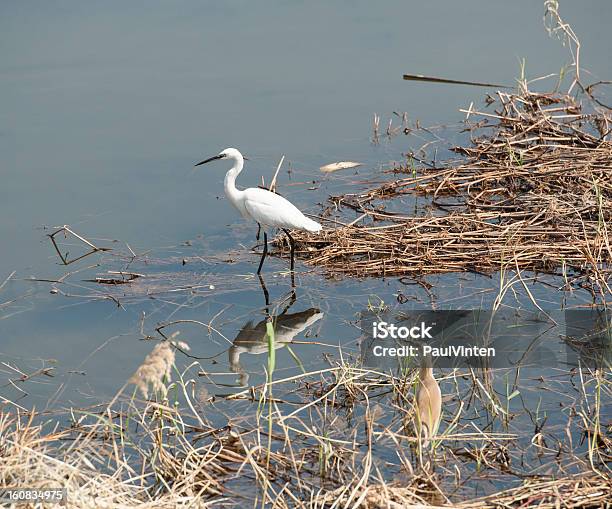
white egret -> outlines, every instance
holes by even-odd
[[[267,228],[279,228],[283,230],[289,239],[291,256],[291,271],[294,271],[294,240],[287,229],[295,229],[318,233],[323,228],[320,224],[313,220],[306,217],[301,211],[285,198],[268,190],[260,188],[249,188],[241,190],[236,187],[235,182],[237,177],[243,169],[244,159],[240,151],[234,148],[227,148],[218,154],[196,164],[198,166],[220,159],[229,159],[233,161],[233,165],[226,175],[224,181],[224,187],[225,193],[229,200],[245,219],[253,219],[258,223],[263,231],[264,243],[263,254],[256,274],[260,274],[267,252]]]

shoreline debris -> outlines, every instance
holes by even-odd
[[[312,265],[323,267],[327,272],[359,277],[397,276],[469,271],[491,273],[504,268],[535,271],[596,281],[600,288],[610,290],[607,285],[612,272],[612,250],[609,237],[612,218],[612,142],[606,139],[612,123],[610,113],[599,111],[589,112],[571,96],[556,93],[544,94],[524,90],[518,93],[496,92],[494,113],[469,111],[479,121],[467,124],[472,137],[470,146],[453,148],[462,158],[434,168],[428,166],[396,168],[395,173],[406,172],[409,176],[358,192],[330,197],[332,204],[323,214],[343,226],[325,230],[317,236],[294,232],[297,254]],[[419,200],[420,215],[407,213],[410,207],[403,199]],[[348,211],[360,214],[359,221],[345,220]],[[392,204],[393,211],[385,210]]]

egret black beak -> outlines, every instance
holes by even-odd
[[[209,158],[194,165],[196,167],[204,164],[215,160],[221,159],[225,156],[219,154],[219,155],[214,156]]]

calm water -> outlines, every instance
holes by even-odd
[[[315,212],[331,191],[346,190],[350,179],[364,179],[422,142],[404,137],[377,145],[370,144],[373,113],[381,114],[383,127],[396,110],[425,125],[454,124],[464,117],[457,109],[483,100],[483,89],[403,82],[403,72],[512,84],[519,71],[518,59],[526,56],[528,77],[557,72],[567,60],[566,50],[543,30],[541,1],[494,2],[473,0],[461,2],[356,2],[328,3],[268,2],[109,2],[3,3],[0,7],[0,123],[0,282],[15,272],[0,294],[0,394],[24,407],[80,405],[112,397],[151,349],[140,333],[153,334],[158,323],[175,320],[212,321],[217,333],[192,322],[173,325],[200,359],[212,392],[228,393],[243,383],[260,382],[265,356],[240,351],[240,367],[247,379],[231,372],[230,343],[250,321],[254,327],[262,317],[263,295],[253,274],[258,258],[248,250],[255,242],[255,230],[239,218],[223,195],[222,183],[225,167],[222,163],[193,172],[192,164],[229,146],[239,147],[250,159],[239,183],[245,187],[270,178],[282,154],[287,158],[280,180],[280,190],[307,211]],[[356,315],[370,304],[395,303],[402,292],[411,307],[430,307],[430,295],[422,288],[393,281],[329,281],[315,271],[300,275],[293,313],[317,308],[321,315],[296,337],[304,342],[292,348],[307,370],[326,367],[326,356],[335,356],[339,345],[358,356]],[[607,0],[562,5],[562,13],[581,37],[584,67],[592,71],[594,81],[612,76],[608,45],[612,4]],[[90,257],[69,267],[74,271],[100,261],[101,265],[71,276],[69,286],[30,282],[28,278],[56,279],[65,273],[46,236],[46,228],[65,224],[119,253],[149,253],[136,263],[112,254]],[[489,306],[495,296],[495,280],[458,276],[432,279],[440,308]],[[82,280],[127,267],[148,276],[133,285],[112,290],[123,306],[99,298],[105,290]],[[266,280],[273,301],[278,304],[288,289],[285,260],[268,260]],[[318,166],[347,158],[365,163],[356,177],[352,171],[322,178]],[[298,370],[292,353],[283,348],[278,354],[278,376]],[[21,376],[16,367],[29,374],[47,366],[54,369],[14,388],[6,383]],[[559,308],[563,296],[537,288],[533,293],[551,308]],[[55,286],[75,297],[48,293]]]

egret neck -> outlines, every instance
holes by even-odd
[[[243,197],[244,191],[239,190],[236,186],[235,183],[237,177],[241,172],[243,168],[244,162],[243,156],[239,153],[228,156],[235,162],[232,167],[226,174],[224,180],[224,190],[226,195],[234,207],[244,216],[245,216],[243,201]]]

